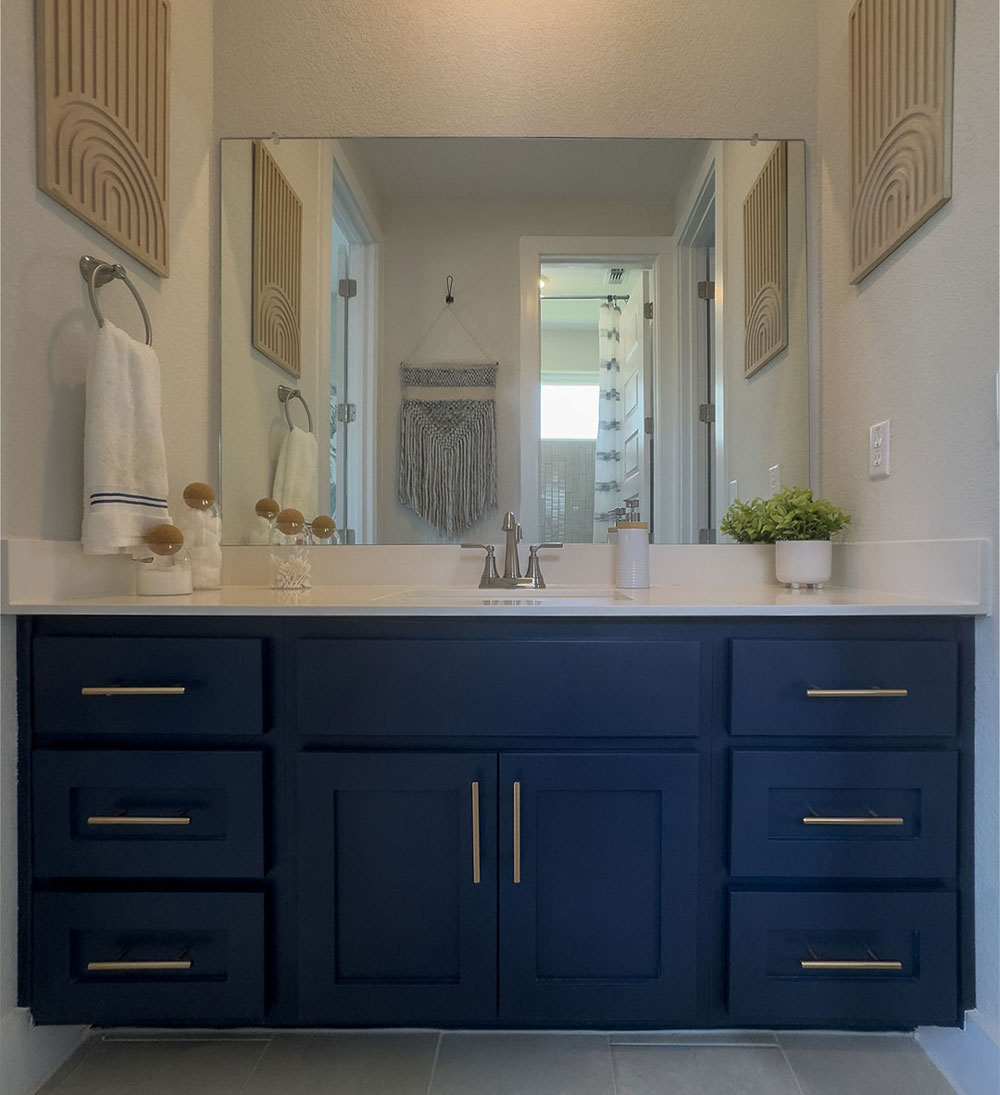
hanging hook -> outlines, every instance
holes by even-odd
[[[751,147],[756,147],[760,139],[758,133],[754,132],[750,139],[750,143]]]
[[[445,303],[450,305],[450,304],[454,303],[454,297],[452,291],[454,282],[454,278],[449,274],[446,278],[446,292]]]

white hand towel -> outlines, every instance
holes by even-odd
[[[272,496],[282,509],[291,508],[299,510],[308,522],[317,515],[318,493],[318,447],[315,435],[294,426],[281,444],[276,468]]]
[[[154,351],[106,321],[93,338],[87,376],[85,421],[83,551],[93,554],[108,554],[140,547],[149,528],[169,521],[167,468],[162,430],[159,362]]]

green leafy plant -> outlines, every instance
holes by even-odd
[[[828,540],[850,523],[851,517],[827,500],[814,498],[811,490],[793,487],[785,487],[766,501],[757,497],[748,503],[734,501],[720,524],[723,533],[741,543],[773,543],[790,540]]]

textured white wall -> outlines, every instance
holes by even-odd
[[[953,199],[858,286],[849,285],[849,147],[847,18],[853,0],[827,0],[819,7],[818,134],[821,180],[821,468],[823,492],[853,515],[851,538],[863,540],[983,536],[998,540],[998,484],[995,379],[1000,353],[997,324],[998,151],[998,8],[993,0],[956,3],[953,171]],[[998,905],[998,814],[997,603],[994,598],[993,616],[977,625],[976,766],[977,995],[980,1020],[993,1041],[1000,1041],[1000,909]],[[891,477],[873,482],[867,476],[868,426],[891,418]]]
[[[518,0],[422,1],[372,0],[365,4],[309,0],[216,0],[216,132],[220,136],[302,135],[721,136],[813,137],[815,130],[816,15],[814,3],[796,0],[687,0],[683,3],[643,0],[617,6],[601,0]]]

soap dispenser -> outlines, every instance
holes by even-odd
[[[647,523],[640,520],[637,499],[629,499],[625,501],[626,511],[626,519],[618,523],[615,556],[615,587],[626,589],[649,588],[649,536]]]

